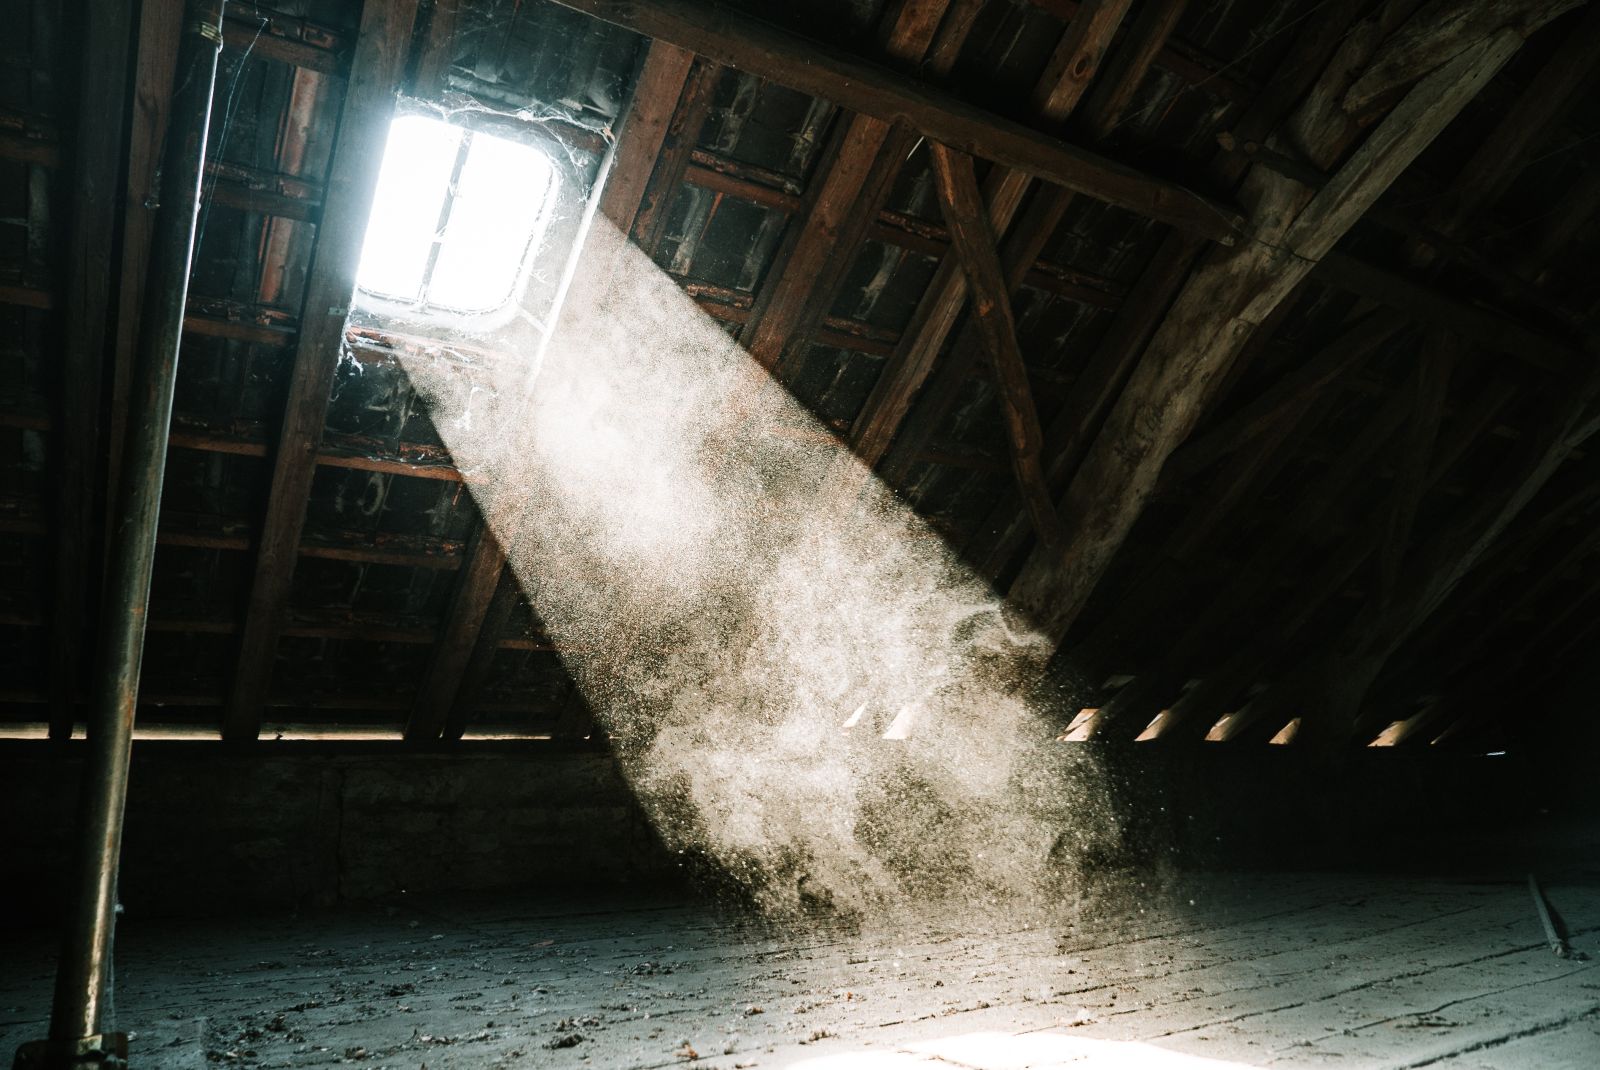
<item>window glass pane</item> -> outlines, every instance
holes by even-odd
[[[391,124],[372,212],[365,237],[357,278],[358,287],[368,292],[408,302],[418,300],[463,131],[441,121],[421,116],[402,116]]]
[[[530,244],[542,222],[554,175],[548,159],[535,148],[500,138],[475,133],[458,184],[440,253],[428,285],[428,304],[468,312],[482,312],[500,308],[511,299]]]

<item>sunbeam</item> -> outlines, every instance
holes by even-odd
[[[876,914],[945,903],[1010,910],[1049,898],[1097,834],[1100,795],[1086,769],[1067,780],[1050,754],[1052,734],[1026,699],[1022,668],[1042,661],[1041,642],[960,564],[926,524],[873,479],[852,499],[826,478],[847,452],[641,252],[603,222],[588,236],[575,281],[539,369],[507,365],[496,393],[499,413],[486,420],[464,388],[426,361],[414,361],[409,372],[431,400],[436,424],[582,691],[611,734],[631,779],[669,845],[711,854],[775,910],[818,898],[846,910]]]

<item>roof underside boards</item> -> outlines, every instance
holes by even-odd
[[[140,723],[246,736],[349,731],[401,738],[586,733],[590,721],[530,598],[507,569],[402,357],[490,387],[493,358],[462,341],[356,323],[329,344],[306,308],[333,276],[351,177],[374,151],[395,90],[485,129],[536,128],[576,182],[593,181],[615,137],[610,202],[647,254],[991,582],[1056,622],[1060,673],[1091,716],[1079,734],[1266,742],[1305,714],[1338,740],[1475,745],[1562,731],[1528,699],[1565,682],[1591,646],[1600,596],[1597,462],[1576,440],[1592,428],[1600,202],[1596,5],[1159,0],[918,0],[736,5],[582,0],[230,4],[164,496]],[[45,0],[5,0],[0,110],[0,732],[65,735],[81,718],[103,547],[110,464],[126,414],[126,372],[180,2],[146,0],[129,38],[73,49],[84,13]],[[988,203],[986,225],[941,188],[927,125],[954,135],[955,114],[989,118],[998,140],[956,145]],[[92,135],[106,68],[128,70],[126,123],[110,147]],[[1132,478],[1109,480],[1140,405],[1162,413]],[[1228,314],[1196,294],[1238,283],[1248,326],[1221,347]],[[973,318],[969,289],[1009,294],[1010,334]],[[121,174],[114,206],[98,206],[85,174]],[[773,35],[759,57],[739,51],[747,14]],[[1061,514],[1064,544],[1039,540],[1040,500]],[[972,236],[988,233],[999,269],[974,267]],[[870,79],[826,85],[828,71],[866,62]],[[1032,463],[1021,454],[1029,418],[1042,430]],[[1132,207],[1161,189],[1160,219]],[[1298,241],[1290,268],[1267,246]],[[285,466],[286,429],[306,467]]]

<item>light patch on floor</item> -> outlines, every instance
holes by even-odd
[[[1063,904],[1052,925],[981,929],[941,923],[865,931],[822,918],[784,927],[704,904],[593,897],[556,903],[531,895],[410,902],[314,917],[178,923],[128,918],[119,932],[115,1025],[134,1032],[135,1065],[150,1070],[221,1067],[470,1070],[511,1067],[863,1070],[1044,1070],[1056,1067],[1151,1067],[1163,1070],[1288,1067],[1592,1070],[1600,1031],[1600,873],[1578,870],[1543,882],[1585,961],[1552,955],[1521,876],[1455,881],[1329,875],[1182,877],[1160,894]],[[20,1042],[44,1035],[55,946],[47,934],[13,935],[0,948],[0,1066]]]

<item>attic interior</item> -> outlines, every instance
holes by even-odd
[[[70,1067],[971,1067],[1591,1067],[1600,1049],[1600,794],[1593,790],[1600,596],[1600,335],[1600,6],[1580,0],[655,0],[146,0],[125,4],[0,0],[0,806],[0,1055],[19,1069]]]

